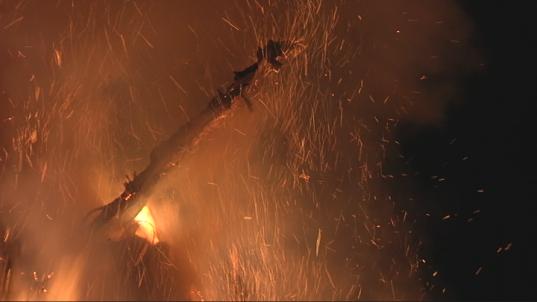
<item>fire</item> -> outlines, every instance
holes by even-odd
[[[135,218],[135,220],[139,226],[135,234],[139,237],[145,239],[152,244],[157,244],[159,241],[157,234],[155,221],[151,213],[150,209],[145,205]]]

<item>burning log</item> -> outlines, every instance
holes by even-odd
[[[257,55],[257,62],[240,71],[236,72],[232,83],[228,85],[224,91],[218,91],[218,95],[213,98],[205,109],[189,122],[178,129],[166,140],[157,145],[151,153],[149,165],[141,172],[125,183],[125,188],[121,195],[108,204],[90,211],[88,215],[99,212],[92,222],[92,230],[105,230],[110,236],[110,231],[120,231],[120,235],[131,228],[133,220],[146,204],[148,196],[163,175],[175,166],[178,161],[195,145],[204,131],[225,112],[230,109],[237,98],[242,97],[250,110],[251,103],[246,95],[259,78],[272,71],[278,71],[282,67],[286,60],[296,57],[304,48],[303,43],[296,41],[277,41],[269,40],[266,46],[258,48]]]

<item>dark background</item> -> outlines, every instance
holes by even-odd
[[[429,273],[437,271],[436,276],[424,276],[431,288],[432,298],[480,299],[503,300],[519,299],[532,300],[537,298],[537,221],[535,162],[536,151],[535,116],[537,104],[536,49],[535,14],[537,10],[537,2],[528,1],[458,1],[476,27],[472,42],[482,55],[481,69],[464,79],[462,92],[448,109],[445,120],[437,127],[406,124],[400,130],[401,145],[408,167],[416,173],[421,194],[416,200],[418,223],[429,239],[424,244],[425,253],[435,265]],[[429,219],[441,215],[446,219]]]

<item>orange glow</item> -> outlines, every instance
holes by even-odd
[[[135,219],[139,226],[135,234],[139,237],[145,239],[152,244],[157,244],[159,241],[157,234],[155,221],[151,213],[151,212],[146,205],[138,214]]]

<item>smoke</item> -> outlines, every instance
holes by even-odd
[[[37,280],[14,283],[10,297],[61,299],[188,298],[199,299],[413,299],[423,296],[419,275],[418,240],[411,235],[411,223],[398,205],[398,196],[385,188],[390,177],[382,166],[397,157],[397,141],[393,134],[399,122],[440,123],[447,104],[456,98],[456,79],[470,71],[475,54],[468,45],[471,29],[464,16],[451,1],[382,1],[300,2],[221,1],[171,2],[128,1],[106,2],[28,1],[0,3],[1,90],[0,219],[2,230],[12,234],[7,244],[20,246],[12,253],[14,271],[40,275]],[[205,137],[204,141],[155,191],[150,203],[162,245],[151,249],[139,241],[114,243],[85,240],[82,217],[88,210],[114,199],[121,191],[125,175],[143,169],[152,147],[204,107],[218,86],[231,79],[232,72],[253,62],[256,48],[270,39],[303,39],[308,47],[306,53],[281,71],[264,79],[252,97],[254,112],[240,106]],[[45,294],[35,284],[49,289]]]

